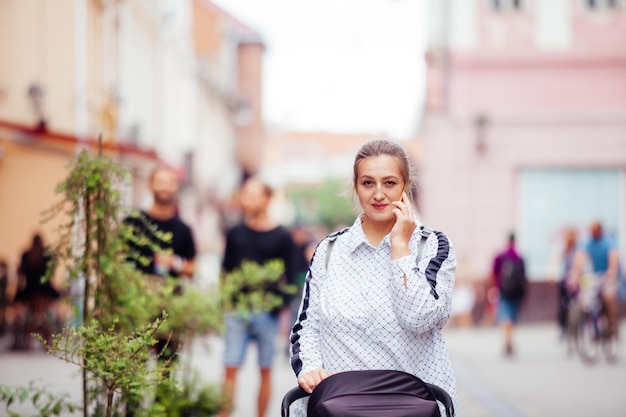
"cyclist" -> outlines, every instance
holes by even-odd
[[[608,326],[609,336],[617,336],[618,306],[618,290],[619,286],[618,277],[618,252],[615,244],[613,240],[604,234],[603,227],[599,221],[594,221],[590,227],[590,237],[579,249],[576,255],[570,276],[568,282],[571,289],[577,289],[582,275],[588,264],[596,279],[600,281],[601,295],[605,310]]]

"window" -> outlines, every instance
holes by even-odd
[[[594,10],[617,9],[620,5],[620,0],[585,0],[586,6],[588,8]]]
[[[623,207],[623,178],[620,169],[548,169],[537,168],[522,170],[520,178],[520,200],[519,247],[526,258],[529,276],[536,279],[544,279],[551,268],[551,258],[557,253],[560,234],[565,227],[575,227],[581,231],[580,238],[584,238],[592,221],[599,220],[604,224],[605,233],[612,235],[618,240],[624,236]]]
[[[494,10],[498,11],[515,10],[520,10],[522,7],[522,0],[492,0],[492,5]]]

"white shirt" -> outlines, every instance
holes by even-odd
[[[325,265],[329,238],[325,239],[318,245],[307,276],[298,318],[292,331],[292,365],[297,375],[322,367],[331,373],[350,370],[377,369],[390,369],[408,372],[447,391],[456,405],[456,393],[455,380],[449,355],[440,331],[449,318],[455,277],[456,261],[453,248],[444,233],[435,231],[430,234],[417,264],[418,243],[422,237],[418,228],[409,241],[411,255],[391,261],[390,235],[385,236],[377,248],[368,243],[359,217],[351,227],[338,234],[329,259],[328,270]],[[306,416],[306,401],[300,401],[294,408],[294,416]],[[408,284],[404,287],[404,275]]]

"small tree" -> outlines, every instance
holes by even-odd
[[[166,398],[156,403],[150,403],[136,414],[152,417],[178,415],[196,406],[203,414],[216,413],[225,401],[214,388],[198,386],[195,374],[189,375],[180,388],[171,376],[174,364],[164,361],[154,361],[149,365],[156,334],[169,335],[175,329],[180,339],[189,339],[196,335],[221,329],[224,311],[252,311],[277,307],[283,300],[264,292],[268,282],[285,292],[294,291],[280,280],[285,267],[276,260],[264,265],[244,264],[242,268],[222,277],[219,288],[202,289],[189,285],[180,293],[181,280],[167,279],[156,281],[144,275],[136,265],[150,262],[132,251],[131,247],[155,245],[145,236],[137,235],[123,218],[137,215],[123,207],[120,190],[129,178],[129,171],[104,154],[101,149],[95,156],[84,150],[70,163],[69,175],[56,191],[61,195],[60,201],[46,213],[46,220],[61,217],[62,221],[57,233],[58,239],[53,248],[55,262],[67,268],[69,285],[80,288],[76,310],[80,325],[66,326],[47,348],[50,353],[79,367],[82,371],[83,417],[110,417],[122,414],[128,398],[141,398],[150,388]],[[0,387],[0,398],[9,406],[14,402],[23,402],[30,398],[39,409],[42,417],[57,415],[76,409],[65,396],[56,396],[31,386],[22,388]],[[152,229],[163,241],[169,238]],[[38,407],[46,397],[45,406]],[[249,288],[242,295],[241,288]]]
[[[145,236],[137,236],[123,218],[130,213],[122,207],[120,190],[129,177],[128,171],[100,151],[96,156],[83,150],[72,163],[69,176],[57,189],[63,199],[48,213],[49,217],[60,216],[67,220],[59,229],[59,239],[55,248],[56,258],[68,268],[70,285],[83,284],[80,313],[82,325],[75,329],[67,326],[63,332],[55,337],[49,351],[53,354],[82,368],[83,396],[83,416],[87,417],[91,411],[96,415],[112,416],[124,407],[125,398],[136,398],[144,394],[145,388],[163,382],[171,367],[172,363],[157,361],[153,367],[147,365],[157,332],[171,332],[172,328],[186,324],[182,330],[189,332],[205,331],[218,327],[221,319],[218,307],[219,297],[199,294],[199,289],[191,289],[175,297],[171,297],[179,283],[167,279],[157,283],[145,276],[135,265],[148,262],[132,252],[130,244],[153,245]],[[167,307],[168,313],[164,314],[161,309]]]

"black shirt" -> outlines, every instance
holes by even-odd
[[[225,272],[229,272],[241,266],[242,261],[252,261],[261,265],[271,260],[279,259],[283,261],[285,266],[285,275],[287,283],[291,284],[295,283],[296,268],[295,267],[295,258],[297,254],[297,248],[288,230],[281,226],[275,228],[267,231],[257,231],[250,228],[244,223],[234,227],[227,232],[223,262],[222,267]],[[279,295],[284,296],[284,294],[276,292],[273,286],[269,286],[267,290],[275,292]]]
[[[133,227],[135,236],[144,236],[164,251],[171,250],[176,255],[186,260],[193,260],[196,255],[196,249],[192,231],[190,227],[186,224],[176,215],[167,220],[160,220],[152,217],[144,211],[141,211],[138,217],[132,216],[127,217],[125,221]],[[131,243],[131,249],[138,252],[141,256],[146,258],[151,262],[147,265],[142,265],[137,262],[137,267],[145,273],[150,274],[155,274],[154,251],[150,246]],[[152,231],[154,227],[159,233],[171,235],[169,241],[163,236],[159,236]],[[170,271],[170,275],[177,276],[176,271]]]
[[[30,259],[30,253],[27,251],[22,254],[20,264],[18,269],[18,273],[26,278],[26,284],[25,288],[18,291],[15,297],[15,301],[25,301],[30,299],[35,296],[39,295],[46,296],[57,299],[60,297],[60,293],[53,287],[49,279],[41,283],[42,278],[48,274],[48,269],[52,262],[52,256],[48,253],[44,253],[39,262],[33,263]]]

